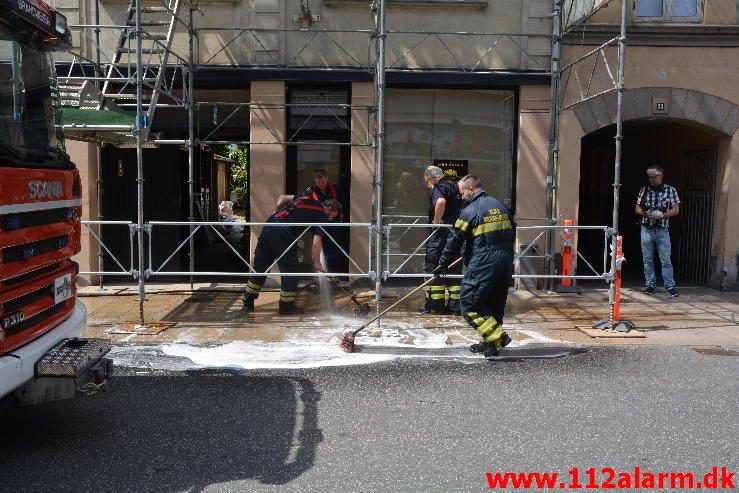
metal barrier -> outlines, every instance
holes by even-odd
[[[197,222],[175,221],[151,221],[146,224],[145,228],[148,238],[149,263],[146,273],[146,278],[157,276],[222,276],[245,277],[256,275],[262,275],[270,277],[304,277],[308,276],[325,277],[374,278],[374,273],[371,269],[373,248],[371,229],[372,225],[368,223],[340,223],[334,222],[324,223],[260,222]],[[218,228],[226,226],[236,226],[248,228],[255,226],[266,226],[282,228],[287,227],[300,227],[304,229],[289,246],[285,248],[267,269],[263,272],[257,272],[252,265],[223,235]],[[307,273],[303,272],[270,272],[287,253],[315,226],[327,234],[323,237],[330,239],[357,272],[338,273],[334,272]],[[163,268],[183,249],[201,228],[208,228],[217,234],[232,251],[247,271],[167,271]],[[369,238],[370,244],[367,268],[363,269],[335,239],[329,234],[325,228],[338,228],[341,227],[366,228],[370,231]],[[153,258],[154,227],[189,227],[191,231],[187,236],[163,262],[155,268]]]
[[[371,223],[215,222],[153,221],[144,224],[143,228],[137,232],[137,225],[129,221],[82,221],[83,225],[98,242],[100,250],[100,266],[98,271],[83,271],[79,274],[106,276],[130,276],[132,280],[138,280],[140,294],[145,292],[146,279],[164,276],[179,276],[192,278],[198,276],[248,277],[253,276],[280,277],[339,277],[357,279],[366,278],[378,286],[376,297],[379,302],[382,282],[395,278],[430,278],[428,273],[404,271],[413,259],[425,256],[423,249],[440,228],[451,229],[451,225],[434,225],[421,223],[421,216],[397,217],[387,219],[380,231],[380,244],[374,238],[378,229]],[[280,228],[303,228],[299,235],[291,242],[263,272],[258,272],[245,256],[226,238],[219,228],[228,227],[239,227],[248,228],[266,226]],[[349,262],[351,272],[271,272],[281,259],[296,247],[298,243],[313,228],[318,228],[325,233],[324,240],[329,239]],[[243,270],[239,271],[195,271],[193,261],[189,262],[190,270],[164,270],[185,246],[192,243],[197,232],[201,229],[211,231],[226,244],[235,256]],[[600,280],[611,283],[613,274],[608,268],[609,242],[614,230],[606,226],[537,225],[516,227],[518,240],[525,231],[537,234],[515,258],[514,263],[527,258],[543,258],[543,255],[528,255],[533,245],[545,235],[564,230],[585,231],[601,231],[603,235],[603,268],[600,272],[577,250],[577,256],[592,274],[585,275],[537,274],[513,274],[514,279],[547,279]],[[367,268],[361,267],[329,232],[331,228],[366,228],[369,241]],[[130,266],[128,270],[104,242],[101,233],[102,226],[127,226],[129,233]],[[188,227],[189,232],[163,261],[154,263],[154,243],[160,229]],[[139,249],[137,260],[148,252],[148,262],[142,278],[134,267],[134,243],[139,241],[138,233],[145,234],[147,241],[138,243],[147,247]],[[430,229],[417,244],[412,244],[405,253],[398,241],[421,229]],[[120,270],[108,271],[103,270],[103,251],[107,253]],[[143,325],[143,296],[140,296],[140,317]],[[449,274],[449,278],[462,278],[461,274]],[[415,221],[410,223],[394,222],[409,219]],[[393,241],[393,233],[400,231],[399,236]],[[394,266],[393,259],[400,259]]]
[[[132,276],[133,280],[137,278],[137,272],[134,268],[134,238],[136,235],[136,225],[129,221],[81,221],[82,224],[88,231],[98,242],[99,260],[98,271],[80,271],[79,274],[86,275],[111,276]],[[120,260],[115,256],[104,242],[101,230],[102,226],[127,226],[129,233],[129,256],[130,266],[127,270]],[[103,251],[108,253],[113,262],[121,269],[118,271],[105,271],[103,263]],[[97,233],[93,227],[92,226],[97,226]]]
[[[451,225],[442,225],[423,224],[415,223],[391,223],[383,225],[385,252],[384,251],[385,263],[381,279],[386,280],[390,278],[428,278],[430,274],[414,272],[402,272],[403,268],[407,266],[414,257],[426,255],[424,253],[420,253],[427,243],[440,228],[452,229]],[[602,231],[604,236],[603,257],[603,270],[599,273],[578,250],[578,256],[593,273],[593,275],[579,275],[565,276],[554,274],[536,274],[530,275],[514,274],[513,278],[522,279],[569,279],[592,280],[607,280],[609,275],[607,267],[608,247],[608,240],[612,230],[606,226],[581,226],[537,225],[535,226],[520,226],[516,228],[518,237],[523,232],[533,231],[538,233],[519,254],[515,255],[514,262],[518,262],[525,258],[545,258],[545,255],[527,255],[534,245],[538,241],[549,231],[560,231],[568,228],[572,230],[593,230]],[[393,230],[403,230],[401,238],[410,230],[419,228],[432,229],[419,244],[415,245],[410,253],[393,251],[391,246],[399,240],[393,241]],[[393,257],[402,257],[403,259],[398,266],[394,266],[392,261]],[[461,278],[462,275],[450,275],[446,277]]]

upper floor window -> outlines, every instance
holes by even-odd
[[[697,22],[701,20],[702,8],[702,0],[636,0],[636,21],[661,21],[684,22]]]

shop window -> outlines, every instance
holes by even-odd
[[[636,7],[636,20],[646,22],[666,21],[669,22],[697,22],[701,20],[702,10],[702,0],[637,0]]]
[[[385,214],[402,213],[426,214],[428,205],[427,193],[421,177],[426,166],[448,160],[466,163],[467,172],[479,175],[488,193],[511,205],[513,166],[514,91],[387,89],[384,181],[385,185],[384,210]]]
[[[510,90],[391,89],[386,89],[386,125],[383,211],[386,223],[427,223],[429,199],[423,180],[423,172],[428,165],[461,164],[459,171],[479,175],[488,193],[512,207],[515,92]],[[404,233],[402,229],[394,229],[391,238],[391,263],[393,268],[405,258],[400,254],[410,254],[425,237],[426,229],[416,228]],[[423,252],[404,267],[403,272],[421,272]]]

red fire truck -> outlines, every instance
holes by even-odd
[[[103,356],[110,350],[110,341],[82,338],[86,323],[86,309],[76,299],[78,265],[70,258],[80,251],[81,183],[78,171],[65,152],[59,124],[60,108],[52,52],[71,45],[71,35],[65,17],[39,0],[0,0],[0,392],[0,399],[29,405],[102,390],[110,369],[110,361]]]

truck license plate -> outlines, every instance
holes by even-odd
[[[72,292],[71,273],[68,273],[59,277],[54,280],[54,299],[56,304],[63,302],[72,297]]]

